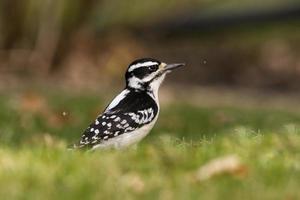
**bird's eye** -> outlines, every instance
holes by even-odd
[[[158,69],[158,65],[151,65],[153,66],[149,66],[149,70],[152,71],[152,72],[157,70]]]

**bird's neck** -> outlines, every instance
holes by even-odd
[[[147,92],[156,102],[158,105],[159,103],[159,97],[158,99],[159,94],[158,96],[160,86],[163,81],[165,77],[165,75],[162,76],[156,80],[152,82],[148,85]]]
[[[154,99],[157,104],[159,104],[158,93],[160,86],[163,81],[165,77],[165,75],[163,75],[161,76],[155,80],[151,81],[153,82],[146,83],[142,83],[134,85],[132,85],[136,87],[130,87],[130,85],[126,87],[137,92],[145,92]]]
[[[136,91],[137,92],[145,92],[149,95],[155,100],[157,104],[159,103],[158,94],[159,89],[165,77],[165,74],[162,75],[155,79],[150,82],[142,82],[137,79],[134,80],[132,79],[129,81],[126,87],[127,89]]]

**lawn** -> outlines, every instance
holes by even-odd
[[[93,94],[66,94],[62,95],[58,92],[50,95],[44,95],[34,92],[29,92],[22,94],[0,95],[0,199],[162,199],[285,199],[289,200],[300,199],[299,187],[300,183],[300,113],[282,110],[233,107],[200,107],[181,102],[176,102],[163,106],[159,120],[151,134],[136,147],[119,151],[98,151],[94,152],[66,151],[67,146],[76,140],[89,123],[104,107],[104,98]],[[217,162],[218,166],[213,165]]]

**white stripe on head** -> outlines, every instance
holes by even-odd
[[[134,70],[135,69],[139,68],[140,67],[144,67],[149,66],[156,65],[160,64],[158,62],[148,61],[147,62],[139,63],[132,65],[129,67],[128,72],[130,72]]]

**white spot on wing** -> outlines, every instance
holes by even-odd
[[[93,140],[97,140],[98,138],[96,135],[92,137]],[[93,141],[92,142],[93,144]]]
[[[94,144],[98,142],[97,139],[99,138],[97,138],[90,143]]]
[[[116,127],[120,129],[124,129],[123,128],[120,124],[117,124]]]
[[[122,120],[120,119],[122,118],[118,117],[113,120],[116,122]]]

